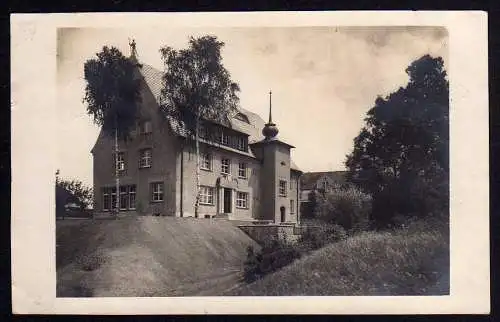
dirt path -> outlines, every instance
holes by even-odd
[[[230,290],[239,286],[242,282],[242,273],[240,268],[228,268],[222,272],[209,276],[205,277],[198,282],[183,285],[182,287],[175,290],[176,296],[222,296]]]

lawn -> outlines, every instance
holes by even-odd
[[[137,217],[114,220],[71,220],[57,221],[56,235],[57,293],[59,297],[160,296],[219,295],[233,287],[239,283],[247,246],[259,246],[239,229],[227,221],[184,218],[152,217]]]
[[[227,292],[226,295],[254,296],[291,296],[378,295],[440,295],[449,294],[449,236],[447,227],[422,222],[411,224],[410,228],[381,232],[365,232],[317,250],[297,260],[284,268],[250,284],[239,287]]]

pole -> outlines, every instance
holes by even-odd
[[[120,195],[119,190],[120,186],[119,181],[118,157],[118,128],[117,124],[118,124],[117,120],[117,116],[115,116],[115,168],[116,192],[115,197],[116,195],[115,206],[115,220],[118,216],[119,210],[119,203]]]

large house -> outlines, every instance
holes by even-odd
[[[136,127],[131,132],[131,139],[126,142],[120,140],[118,152],[115,156],[114,138],[101,131],[93,148],[93,177],[95,196],[95,211],[99,213],[113,211],[118,197],[120,211],[132,214],[157,214],[181,217],[193,217],[196,194],[196,157],[194,139],[186,130],[185,123],[164,113],[158,106],[162,82],[162,73],[150,66],[137,63],[134,47],[130,59],[136,62],[138,74],[141,80],[141,103]],[[230,118],[229,125],[211,124],[209,128],[216,132],[215,140],[201,139],[200,152],[200,190],[201,194],[199,212],[201,218],[220,216],[242,221],[265,220],[276,222],[299,222],[300,171],[290,158],[290,150],[294,147],[277,138],[278,130],[271,117],[271,96],[270,92],[269,120],[266,124],[260,116],[242,108]],[[115,165],[118,169],[120,183],[118,194],[115,185]]]

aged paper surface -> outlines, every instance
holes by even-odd
[[[14,313],[57,314],[212,314],[385,314],[488,313],[490,309],[489,278],[488,103],[487,15],[483,12],[283,12],[256,13],[187,13],[173,14],[153,13],[131,14],[16,14],[11,16],[12,114],[12,290]],[[167,298],[56,298],[54,194],[54,173],[57,168],[57,137],[56,80],[57,28],[124,28],[129,29],[196,28],[253,27],[292,27],[318,26],[441,26],[447,29],[449,37],[449,57],[448,67],[451,101],[450,105],[451,225],[451,287],[449,296],[412,297],[408,296],[366,297],[203,297]]]

